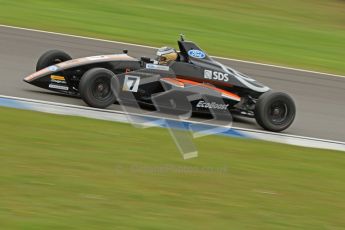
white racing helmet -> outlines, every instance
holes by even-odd
[[[162,47],[158,49],[156,54],[157,56],[157,60],[159,64],[165,64],[170,61],[175,61],[177,59],[178,55],[175,49],[170,47]]]

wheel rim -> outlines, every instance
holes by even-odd
[[[285,122],[288,117],[288,106],[286,102],[280,101],[275,101],[277,102],[273,102],[269,108],[268,115],[270,119],[273,124],[278,125],[285,123]]]
[[[59,58],[55,58],[53,61],[53,64],[58,64],[62,62],[63,62],[63,60]]]
[[[94,83],[92,89],[92,93],[94,97],[98,100],[102,101],[106,100],[111,97],[110,80],[106,77],[99,77],[101,78],[97,78]]]

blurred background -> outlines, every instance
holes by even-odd
[[[0,107],[0,229],[212,229],[345,229],[345,182],[345,156],[343,152],[306,148],[260,141],[212,136],[194,140],[200,154],[198,158],[186,161],[182,159],[167,130],[158,128],[138,129],[126,124],[75,117],[46,114]],[[294,67],[345,75],[345,0],[244,0],[240,1],[224,0],[205,1],[201,0],[145,0],[141,1],[81,0],[24,0],[20,1],[0,0],[0,24],[134,43],[158,47],[168,45],[175,47],[180,33],[186,34],[186,38],[195,41],[211,55]],[[22,57],[9,53],[0,62],[4,63],[9,60],[18,61],[17,78],[22,77],[24,68],[29,72],[36,61],[21,64]],[[335,100],[329,103],[344,111],[344,102]],[[306,118],[316,126],[313,113],[305,113]],[[0,54],[9,44],[0,39]],[[322,122],[330,122],[326,116],[333,111],[324,111]],[[311,89],[307,94],[311,97],[321,92]],[[79,44],[65,43],[70,49],[77,48]],[[6,84],[4,75],[0,72],[0,84]],[[339,88],[335,89],[341,92],[343,81],[337,80]],[[9,69],[9,65],[2,64],[0,70]],[[304,94],[297,98],[307,100]],[[302,84],[298,79],[292,84]],[[27,41],[36,39],[27,36]],[[337,124],[341,130],[344,124]],[[58,100],[68,100],[62,96]]]
[[[180,1],[154,0],[136,1],[132,0],[122,1],[61,0],[57,1],[34,0],[14,1],[0,0],[0,23],[56,31],[129,42],[158,46],[167,45],[175,45],[179,34],[183,33],[191,40],[196,41],[210,53],[214,55],[292,66],[343,74],[345,73],[344,57],[345,49],[345,18],[344,14],[345,4],[342,0],[288,0],[245,0],[241,1],[221,0],[210,1],[196,0]]]

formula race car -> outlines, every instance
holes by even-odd
[[[36,66],[36,72],[23,79],[27,83],[64,94],[80,96],[90,107],[105,108],[117,102],[124,103],[134,101],[142,106],[149,106],[160,111],[189,111],[193,113],[202,113],[217,114],[218,112],[235,114],[256,119],[258,124],[267,130],[277,132],[287,129],[294,120],[296,111],[294,102],[290,96],[285,93],[273,91],[268,87],[245,75],[233,69],[218,62],[210,57],[193,42],[187,41],[182,37],[177,41],[179,49],[176,60],[162,64],[148,57],[134,58],[128,55],[125,49],[122,54],[118,54],[95,56],[73,59],[63,51],[53,50],[44,53],[39,59]]]

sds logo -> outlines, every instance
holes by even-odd
[[[219,72],[208,70],[205,69],[204,72],[204,78],[207,79],[211,79],[215,80],[226,81],[226,83],[229,79],[228,74],[220,72]]]

